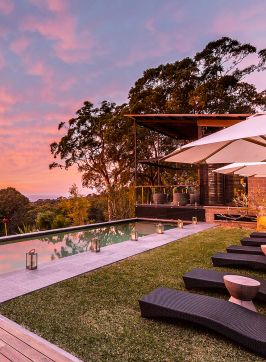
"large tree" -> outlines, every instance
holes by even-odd
[[[81,109],[76,112],[76,117],[69,120],[68,124],[60,123],[59,128],[65,127],[66,133],[58,143],[54,142],[51,146],[51,151],[55,158],[59,158],[64,161],[64,165],[56,162],[50,165],[50,168],[57,167],[64,167],[67,169],[75,164],[82,175],[82,181],[84,186],[95,189],[99,192],[106,191],[109,196],[122,185],[124,186],[129,184],[131,180],[131,174],[133,163],[133,146],[132,127],[130,127],[128,120],[123,117],[123,113],[125,106],[118,106],[113,103],[104,101],[99,108],[94,107],[92,103],[85,101]],[[115,211],[111,196],[108,199],[108,212],[110,220],[114,217]]]
[[[12,234],[18,231],[18,226],[22,226],[27,220],[27,213],[29,205],[29,199],[14,188],[8,186],[8,188],[0,190],[0,220],[2,225],[3,218],[8,218],[8,232]]]
[[[141,78],[137,80],[129,93],[129,105],[132,112],[172,113],[245,113],[254,112],[259,109],[265,109],[266,103],[266,92],[258,92],[255,86],[245,81],[246,77],[252,73],[265,70],[266,50],[257,51],[255,47],[249,44],[243,44],[226,36],[218,40],[211,42],[201,51],[192,58],[188,58],[146,70]],[[256,55],[258,59],[254,65],[249,59],[251,55]]]

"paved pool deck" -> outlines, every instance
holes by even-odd
[[[127,241],[102,247],[100,253],[86,252],[67,257],[40,265],[37,270],[31,271],[24,269],[0,275],[0,303],[7,301],[59,282],[85,273],[119,261],[146,251],[154,249],[193,234],[212,228],[217,225],[202,222],[195,225],[187,225],[182,229],[175,228],[168,230],[163,234],[153,234],[146,236],[140,237],[138,241]]]

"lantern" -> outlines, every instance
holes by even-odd
[[[177,227],[182,229],[184,226],[184,224],[182,220],[180,219],[178,219],[177,222]]]
[[[37,269],[37,261],[38,255],[35,251],[35,249],[31,249],[27,254],[26,252],[26,269],[33,270]]]
[[[132,229],[131,234],[131,240],[133,241],[137,241],[138,239],[138,232],[134,229]]]
[[[193,216],[195,217],[192,217],[192,224],[195,224],[193,225],[197,224],[197,217]]]
[[[90,251],[95,252],[100,252],[100,241],[98,237],[95,237],[91,239],[90,250]]]
[[[157,233],[159,234],[163,234],[164,232],[164,225],[162,223],[158,223],[156,227]]]

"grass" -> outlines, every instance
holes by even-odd
[[[163,247],[142,254],[112,265],[16,299],[0,305],[0,313],[74,354],[85,361],[193,361],[197,362],[224,361],[262,361],[265,360],[210,331],[182,322],[170,323],[141,319],[139,310],[138,300],[141,296],[160,286],[165,286],[178,289],[184,289],[182,275],[194,267],[212,268],[210,256],[215,252],[225,250],[226,246],[239,243],[240,238],[249,234],[248,230],[215,228],[180,240]],[[266,308],[262,305],[257,304],[258,310],[266,315]],[[207,294],[227,299],[226,295],[216,295],[212,293]],[[261,277],[266,277],[263,273],[253,272]]]

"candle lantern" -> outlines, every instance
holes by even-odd
[[[33,270],[37,269],[37,263],[38,255],[35,251],[35,249],[31,249],[27,254],[26,252],[26,269]]]
[[[184,226],[184,224],[182,220],[180,219],[178,219],[177,222],[177,227],[182,229]]]
[[[138,240],[138,232],[134,229],[132,229],[131,234],[131,240],[136,241]]]
[[[195,224],[193,225],[197,224],[197,217],[193,216],[195,217],[192,217],[192,224]]]
[[[100,241],[98,237],[95,237],[91,239],[90,247],[90,251],[95,252],[100,252]]]
[[[164,225],[162,223],[158,223],[156,227],[157,233],[159,234],[163,234],[164,232]]]

